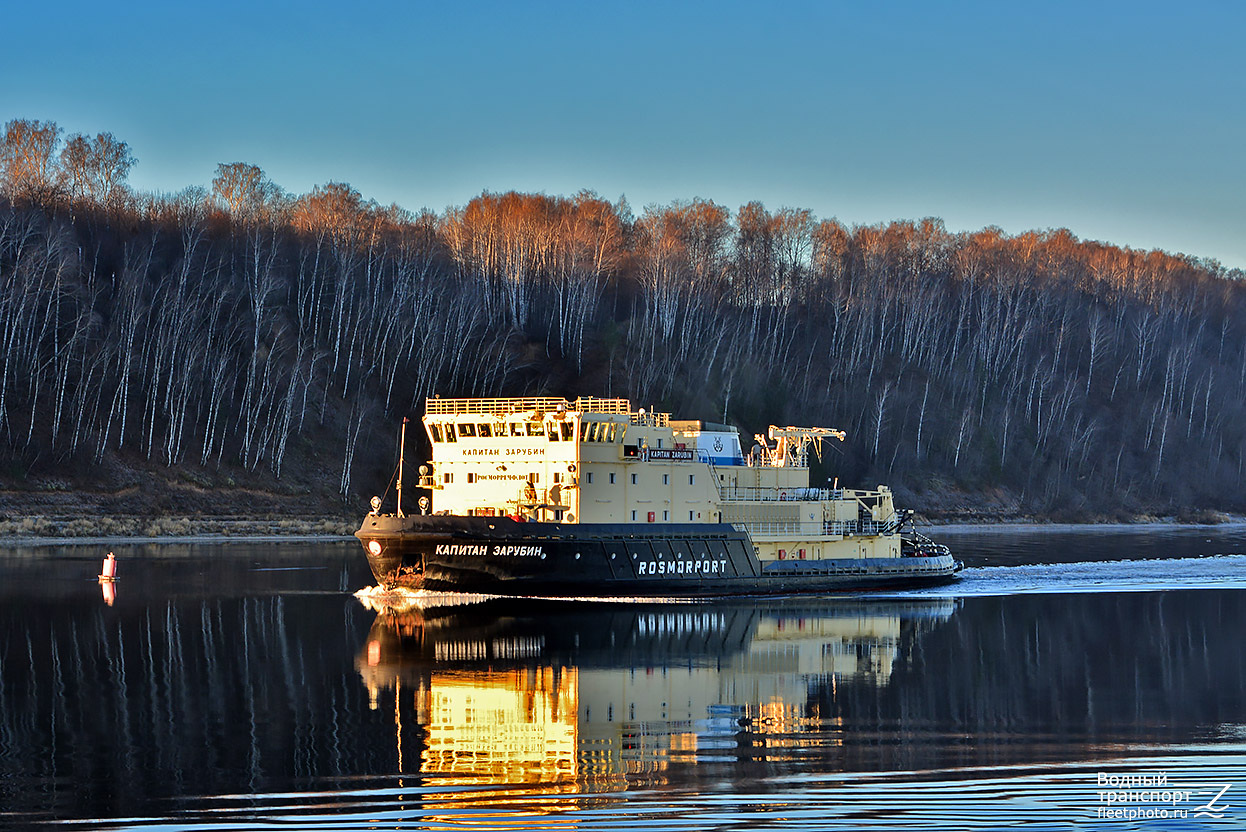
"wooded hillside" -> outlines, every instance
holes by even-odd
[[[11,490],[123,489],[155,476],[202,493],[270,491],[362,508],[391,478],[397,424],[430,394],[631,396],[633,403],[738,425],[750,436],[772,423],[840,427],[850,435],[816,473],[858,485],[891,483],[908,504],[930,512],[972,509],[1077,518],[1246,510],[1246,290],[1241,273],[1198,259],[1080,240],[1069,231],[949,233],[937,218],[852,228],[803,210],[748,204],[735,211],[701,198],[634,211],[585,191],[570,197],[488,192],[440,215],[377,205],[344,183],[329,183],[301,196],[287,194],[251,164],[221,164],[210,191],[194,187],[172,195],[134,194],[124,184],[134,156],[112,135],[62,137],[54,124],[18,120],[6,124],[0,168],[0,484]],[[198,510],[229,508],[206,498]]]

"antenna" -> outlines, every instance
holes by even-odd
[[[404,417],[402,423],[400,443],[400,453],[397,482],[396,486],[397,494],[397,510],[396,515],[400,518],[404,516],[402,510],[403,467],[405,452],[405,433],[407,424],[409,419]]]

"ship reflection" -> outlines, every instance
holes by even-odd
[[[421,775],[453,775],[457,784],[507,784],[511,797],[517,784],[541,784],[540,793],[592,782],[595,791],[621,788],[629,775],[661,776],[669,764],[761,759],[803,740],[837,744],[835,716],[827,714],[826,701],[851,688],[884,689],[923,636],[951,618],[960,602],[949,599],[896,602],[838,599],[795,603],[526,606],[515,601],[487,602],[465,609],[380,611],[356,660],[373,709],[394,710],[396,731],[407,729],[406,762],[418,753]]]

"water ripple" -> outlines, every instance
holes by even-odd
[[[339,781],[326,781],[321,789],[180,799],[166,816],[59,822],[82,829],[226,830],[276,828],[320,829],[559,830],[618,832],[625,830],[684,830],[855,829],[900,832],[935,828],[978,829],[1072,830],[1109,824],[1111,829],[1231,829],[1246,824],[1246,744],[1191,746],[1174,755],[1172,747],[1153,755],[1140,748],[1129,755],[1097,761],[1033,766],[977,767],[914,771],[815,773],[759,778],[749,790],[727,780],[679,784],[659,777],[633,776],[612,783],[566,780],[521,784],[503,782],[464,784],[455,777],[378,778],[376,785],[348,787]],[[1191,799],[1117,804],[1105,803],[1102,775],[1166,778],[1166,790],[1189,790]],[[1223,818],[1193,817],[1195,807],[1214,796],[1227,783],[1230,787],[1220,804],[1228,807]],[[1100,811],[1125,804],[1157,816],[1132,820],[1103,818]],[[8,819],[31,824],[51,819],[28,817]]]

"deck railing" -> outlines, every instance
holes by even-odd
[[[799,521],[760,521],[754,522],[731,523],[736,530],[747,532],[751,538],[774,536],[786,536],[817,535],[821,534],[818,523],[803,523]]]
[[[796,536],[838,536],[842,537],[869,536],[893,533],[896,529],[894,524],[871,521],[853,520],[855,521],[814,521],[810,522],[798,521],[775,521],[733,522],[731,526],[740,531],[746,531],[751,538],[783,536],[789,537]]]
[[[436,398],[426,398],[426,413],[442,415],[475,414],[505,415],[530,411],[554,412],[561,408],[570,411],[622,414],[631,414],[630,400],[625,398],[578,397],[572,402],[560,397],[524,397],[519,398],[440,399]]]
[[[844,489],[798,488],[751,487],[721,486],[719,489],[720,499],[724,501],[774,502],[793,501],[816,501],[842,499],[844,495]]]

